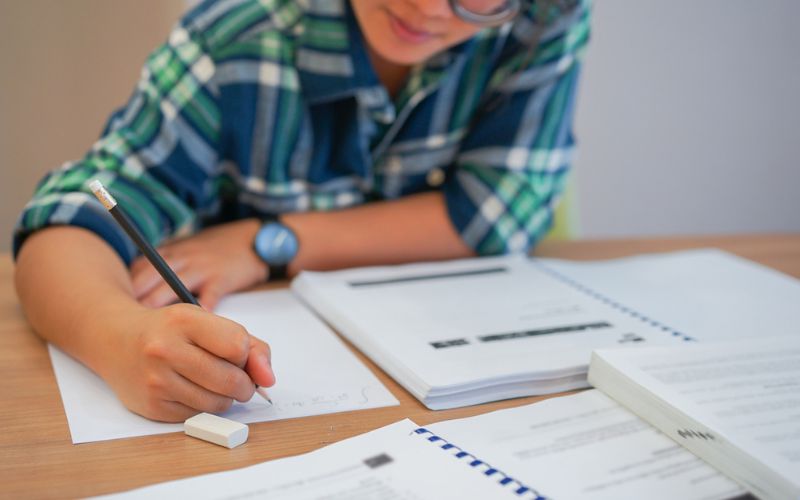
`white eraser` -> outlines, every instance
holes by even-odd
[[[96,197],[103,205],[108,211],[115,207],[117,203],[113,196],[109,193],[99,180],[95,179],[90,182],[89,185],[90,188]]]
[[[202,413],[188,419],[184,423],[184,430],[187,435],[211,442],[229,448],[233,448],[242,444],[247,441],[249,429],[247,425],[231,420],[207,413]]]

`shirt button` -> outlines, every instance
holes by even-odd
[[[440,168],[436,168],[429,171],[426,176],[426,181],[429,186],[433,187],[437,187],[443,184],[445,179],[445,175],[444,171]]]

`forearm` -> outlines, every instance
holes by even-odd
[[[268,344],[251,336],[241,325],[190,305],[180,304],[150,309],[143,306],[135,299],[130,275],[122,260],[106,243],[93,233],[76,227],[57,227],[37,232],[28,239],[18,255],[15,280],[20,299],[31,324],[43,338],[56,344],[104,378],[127,408],[148,418],[177,422],[201,411],[216,413],[226,411],[234,400],[247,401],[252,397],[254,385],[271,386],[276,381],[270,365]]]
[[[17,292],[29,322],[42,338],[57,345],[99,373],[103,370],[102,361],[110,343],[115,341],[112,324],[115,313],[139,307],[133,296],[129,274],[123,262],[111,248],[96,235],[84,229],[73,227],[53,227],[33,234],[26,242],[18,255],[15,277]]]
[[[449,220],[443,195],[439,192],[431,192],[390,201],[372,203],[340,211],[285,214],[283,221],[295,231],[300,242],[300,251],[288,270],[292,275],[303,269],[323,270],[357,266],[386,264],[465,257],[474,255],[474,251],[464,243]]]

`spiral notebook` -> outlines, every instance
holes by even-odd
[[[601,261],[574,261],[550,259],[539,259],[549,268],[591,293],[604,296],[632,311],[667,323],[669,328],[682,335],[701,341],[753,338],[766,331],[773,335],[791,335],[796,333],[796,325],[800,324],[800,280],[736,255],[715,248],[702,248],[689,250],[641,255]]]
[[[205,499],[234,498],[275,498],[305,500],[346,498],[350,500],[382,498],[452,499],[475,498],[542,500],[546,498],[533,489],[462,449],[406,419],[379,429],[328,446],[307,454],[272,461],[241,469],[164,483],[112,496],[122,498],[182,498]]]
[[[592,350],[599,348],[667,344],[754,337],[767,330],[774,335],[791,334],[800,322],[800,280],[717,249],[699,249],[600,261],[572,261],[511,256],[356,269],[322,273],[301,273],[292,284],[293,291],[323,318],[431,409],[449,408],[521,396],[551,393],[587,386],[586,373]]]
[[[395,266],[364,268],[332,272],[303,272],[292,283],[292,290],[316,312],[429,408],[444,409],[510,398],[559,392],[587,386],[586,373],[592,350],[597,348],[649,344],[671,344],[689,341],[691,337],[672,328],[662,321],[651,318],[565,276],[543,263],[520,255]]]

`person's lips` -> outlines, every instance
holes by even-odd
[[[392,29],[397,37],[407,42],[416,44],[423,43],[431,39],[435,36],[433,33],[414,27],[405,22],[400,18],[390,12],[388,13]]]

